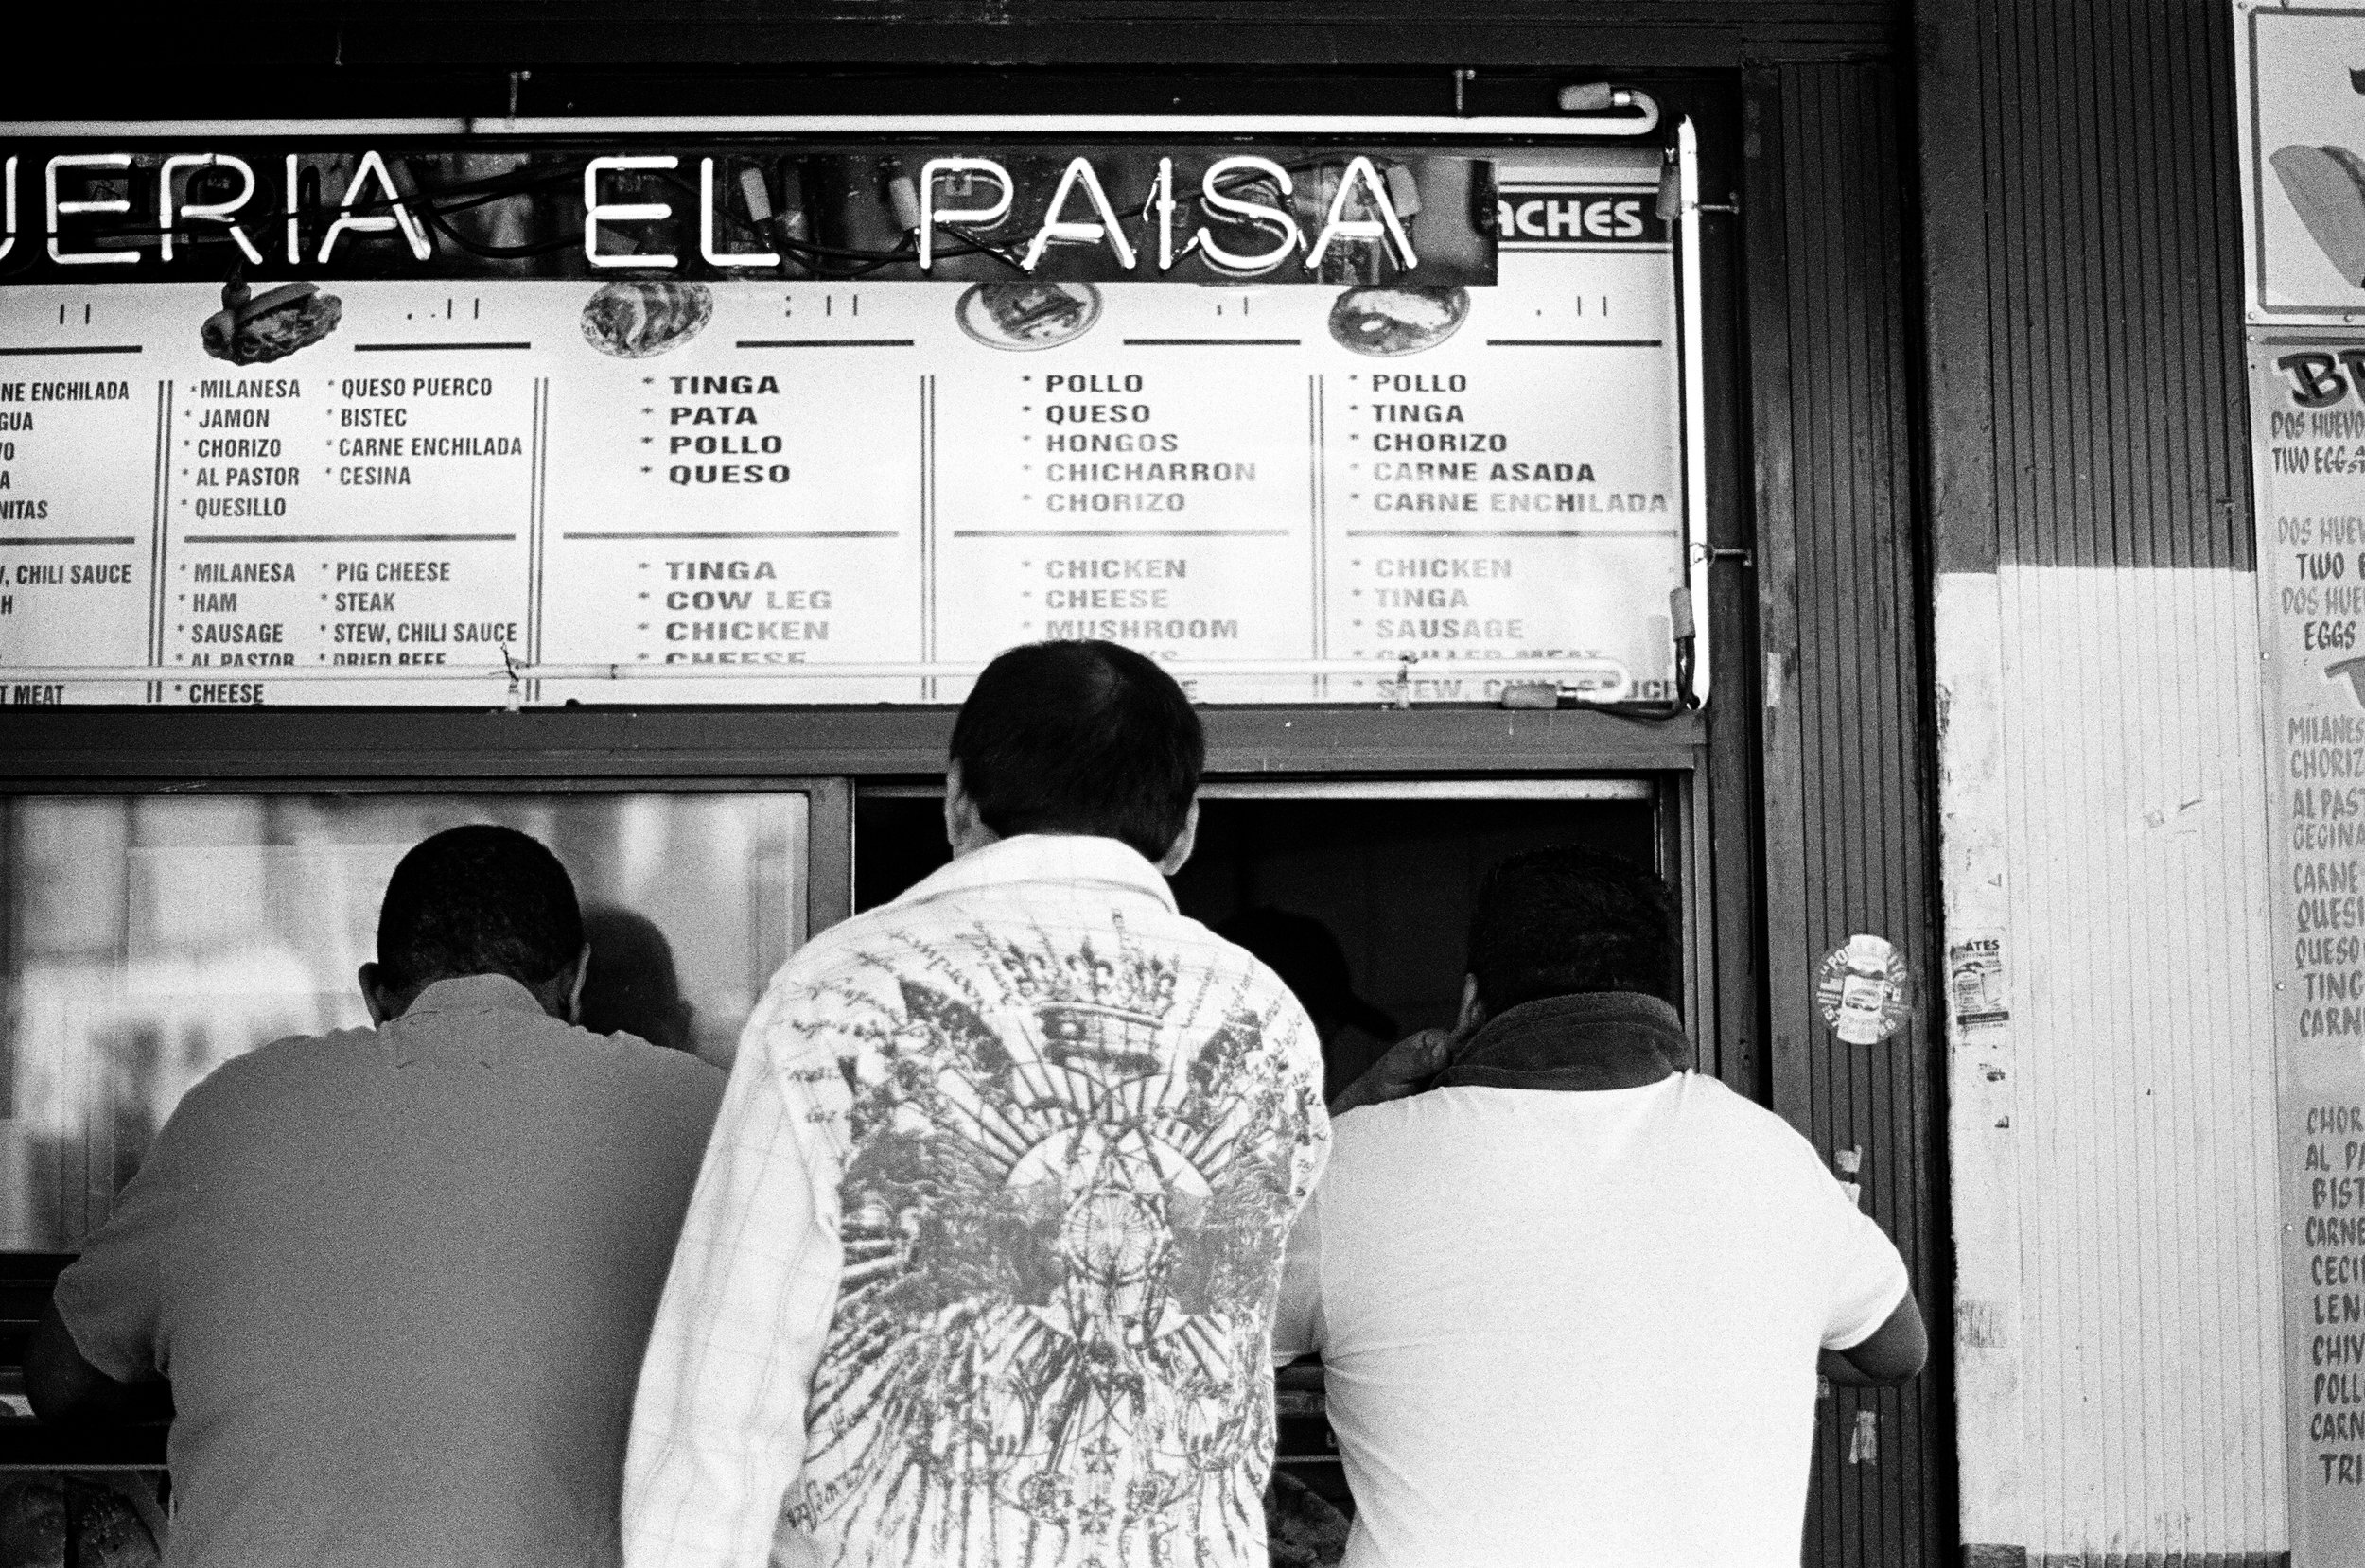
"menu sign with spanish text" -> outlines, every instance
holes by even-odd
[[[74,165],[74,201],[134,203],[151,165],[165,218],[213,224],[177,248],[61,211],[27,283],[0,254],[0,694],[14,703],[424,705],[953,702],[996,651],[1038,637],[1109,637],[1165,660],[1203,701],[1486,700],[1545,665],[1606,699],[1676,699],[1673,595],[1685,584],[1682,398],[1674,268],[1650,162],[1497,183],[1482,162],[1413,157],[1224,171],[1217,159],[992,160],[968,148],[924,188],[942,258],[893,222],[899,196],[843,158],[797,174],[748,160],[678,177],[712,210],[650,218],[666,189],[585,183],[582,205],[637,246],[580,231],[582,253],[537,276],[507,262],[409,266],[413,241],[531,252],[538,230],[494,233],[469,172],[440,215],[402,159],[345,166],[342,188],[378,195],[245,229],[216,214],[239,188],[187,185],[217,164]],[[187,276],[201,236],[228,281]],[[1160,244],[1197,246],[1187,268],[1160,270]],[[1159,199],[1176,178],[1200,183],[1170,214]],[[382,266],[342,264],[345,247],[377,246]],[[276,266],[281,221],[304,267]]]
[[[2304,1567],[2348,1561],[2365,1532],[2365,338],[2289,339],[2261,335],[2251,346],[2259,595],[2269,782],[2281,1167],[2284,1328],[2293,1562]]]

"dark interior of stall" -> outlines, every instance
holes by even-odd
[[[1324,1036],[1328,1092],[1337,1093],[1402,1033],[1455,1022],[1464,971],[1463,948],[1474,900],[1488,868],[1510,854],[1553,845],[1580,845],[1656,864],[1656,823],[1648,800],[1421,799],[1358,798],[1343,794],[1329,798],[1215,798],[1203,800],[1196,851],[1172,881],[1180,910],[1256,952],[1297,990]],[[915,788],[860,794],[856,807],[855,906],[860,911],[885,903],[948,862],[939,794]]]

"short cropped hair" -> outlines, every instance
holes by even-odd
[[[626,909],[593,904],[583,911],[584,936],[590,952],[589,968],[581,991],[578,1023],[592,1034],[627,1033],[654,1045],[683,1051],[693,1050],[691,1023],[692,1011],[683,999],[673,949],[660,928],[647,917]]]
[[[469,825],[436,833],[410,850],[395,868],[385,892],[376,938],[382,984],[402,990],[441,979],[483,974],[504,974],[532,987],[549,981],[580,953],[586,938],[575,890],[566,868],[545,845],[520,831],[492,825]]]
[[[985,826],[1002,837],[1041,832],[1103,836],[1125,843],[1154,862],[1164,857],[1182,832],[1204,764],[1204,737],[1200,721],[1178,684],[1152,661],[1132,650],[1107,641],[1045,641],[1015,647],[1000,654],[981,672],[954,726],[950,755]]]
[[[1681,942],[1678,916],[1671,892],[1655,873],[1620,856],[1575,846],[1554,846],[1514,855],[1492,868],[1476,905],[1468,945],[1469,967],[1486,1010],[1495,1014],[1528,1002],[1565,995],[1616,991],[1642,992],[1681,1007]]]

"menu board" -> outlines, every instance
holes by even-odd
[[[2276,986],[2287,1451],[2290,1456],[2294,1563],[2347,1562],[2365,1533],[2365,653],[2358,636],[2365,620],[2365,338],[2261,339],[2251,344],[2262,653],[2266,677]]]
[[[1505,182],[1497,280],[1473,287],[1063,281],[338,278],[285,290],[288,350],[254,363],[223,357],[224,333],[255,330],[216,282],[170,281],[0,285],[0,694],[9,703],[413,706],[949,702],[999,649],[1043,637],[1110,637],[1165,660],[1201,701],[1488,701],[1510,680],[1571,682],[1606,700],[1675,699],[1673,597],[1685,584],[1683,427],[1674,269],[1648,172],[1618,181]]]

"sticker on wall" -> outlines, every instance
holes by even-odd
[[[1999,933],[1978,932],[1948,945],[1948,979],[1955,1024],[1964,1029],[1997,1027],[2009,1022],[2009,1010],[2006,992],[2002,939]]]
[[[1825,954],[1818,967],[1816,980],[1817,1002],[1823,1018],[1842,1041],[1852,1044],[1874,1044],[1901,1030],[1912,1011],[1911,976],[1903,960],[1892,944],[1879,936],[1860,933]]]

